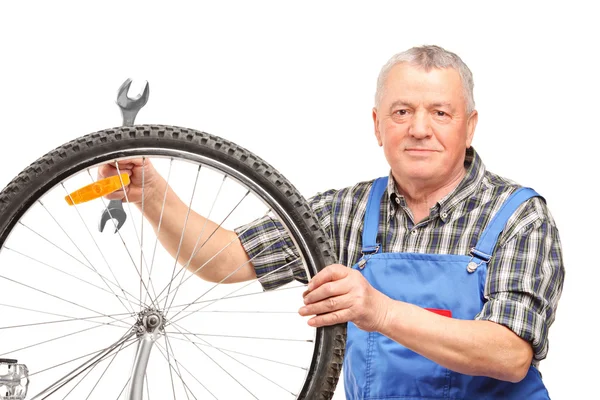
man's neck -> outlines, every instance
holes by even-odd
[[[460,184],[466,173],[465,168],[460,168],[452,178],[443,182],[411,182],[394,177],[398,191],[404,196],[408,207],[412,212],[415,224],[429,216],[430,210],[438,201],[442,199],[450,193]]]

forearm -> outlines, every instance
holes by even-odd
[[[188,205],[182,202],[176,194],[165,182],[157,183],[151,193],[146,198],[143,204],[143,213],[152,226],[162,245],[178,262],[205,280],[215,282],[219,282],[228,277],[225,282],[230,283],[248,280],[256,277],[253,267],[235,232],[230,231],[207,219],[192,210],[188,210]],[[142,211],[142,202],[135,204]]]
[[[533,354],[530,344],[526,342],[504,326],[489,321],[461,320],[441,316],[414,305],[386,298],[385,316],[378,331],[419,354],[449,369],[460,373],[477,376],[486,376],[506,381],[517,382],[523,379],[529,368]]]

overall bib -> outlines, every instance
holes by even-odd
[[[410,253],[382,253],[376,241],[379,223],[380,200],[387,187],[387,177],[376,179],[370,193],[366,210],[362,242],[363,257],[352,268],[359,270],[373,287],[393,299],[410,303],[453,318],[472,320],[483,308],[487,265],[500,234],[504,228],[508,219],[525,200],[539,195],[531,189],[521,188],[511,195],[492,219],[471,252],[472,256]],[[344,367],[344,381],[346,396],[348,400],[417,399],[461,399],[468,400],[491,399],[506,399],[533,400],[550,399],[537,368],[531,366],[526,377],[517,384],[485,377],[465,375],[451,371],[412,351],[377,332],[364,332],[349,322]]]

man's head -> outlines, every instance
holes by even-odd
[[[446,185],[456,179],[462,177],[465,151],[470,146],[477,121],[477,113],[474,109],[473,90],[473,80],[471,72],[458,56],[437,46],[425,46],[413,48],[393,56],[382,69],[378,81],[373,114],[376,135],[379,145],[383,146],[386,157],[398,184],[420,187],[433,187]]]

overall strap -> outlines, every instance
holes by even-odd
[[[368,200],[366,210],[363,229],[362,242],[362,253],[365,254],[375,253],[380,249],[380,244],[376,242],[379,224],[380,207],[383,194],[387,188],[388,181],[388,177],[383,177],[375,180],[371,189]]]
[[[516,190],[504,203],[496,214],[489,223],[484,231],[475,247],[471,249],[471,255],[476,257],[487,263],[491,258],[499,236],[504,229],[509,219],[522,203],[533,197],[542,197],[532,189],[523,187]]]

